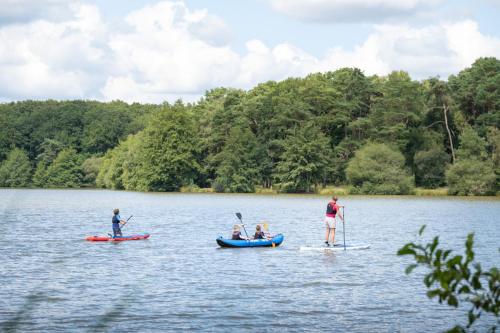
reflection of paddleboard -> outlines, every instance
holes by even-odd
[[[331,247],[323,246],[319,246],[315,247],[309,246],[302,246],[300,247],[300,251],[327,251],[325,252],[334,251],[344,251],[344,245],[342,244],[337,244],[334,246],[329,246]],[[371,246],[367,244],[356,245],[350,244],[346,244],[345,249],[346,250],[362,250],[367,249]]]

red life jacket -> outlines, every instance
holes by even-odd
[[[329,217],[335,218],[336,214],[338,210],[338,208],[336,202],[332,201],[328,203],[326,212],[326,216]]]

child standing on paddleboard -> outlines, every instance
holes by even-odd
[[[340,208],[343,207],[337,204],[338,197],[334,196],[327,206],[326,212],[325,223],[326,227],[325,242],[326,246],[330,246],[329,242],[329,237],[331,234],[331,240],[333,246],[334,244],[336,224],[336,219],[337,215],[343,222],[343,217],[340,212]]]
[[[112,224],[113,234],[113,238],[115,238],[118,236],[122,237],[123,236],[121,231],[120,224],[124,224],[127,222],[124,220],[122,220],[119,214],[119,209],[117,208],[113,210]]]

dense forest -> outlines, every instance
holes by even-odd
[[[499,190],[500,162],[500,61],[495,58],[480,58],[471,66],[445,80],[436,77],[421,81],[413,80],[405,71],[395,71],[386,76],[366,76],[360,69],[344,68],[332,72],[311,74],[304,78],[290,78],[280,82],[265,82],[248,91],[220,87],[209,91],[195,104],[179,102],[159,105],[129,104],[118,101],[106,103],[91,101],[26,101],[0,104],[0,187],[94,187],[146,191],[177,191],[182,188],[211,188],[218,192],[252,192],[261,188],[284,192],[314,192],[328,185],[347,186],[350,193],[377,194],[412,194],[416,187],[431,188],[446,187],[451,195],[495,195]]]

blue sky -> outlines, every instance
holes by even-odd
[[[416,80],[438,75],[444,79],[470,65],[477,57],[492,56],[500,58],[500,26],[497,22],[500,12],[500,0],[463,1],[423,0],[252,0],[245,1],[217,0],[154,1],[148,0],[123,1],[110,0],[0,0],[8,4],[0,7],[0,101],[31,99],[72,99],[77,98],[105,100],[119,99],[131,102],[153,102],[172,101],[178,98],[195,102],[206,90],[219,86],[225,86],[249,89],[263,81],[284,79],[291,76],[304,76],[312,72],[334,70],[345,66],[361,68],[367,74],[385,75],[394,70],[407,70]]]

